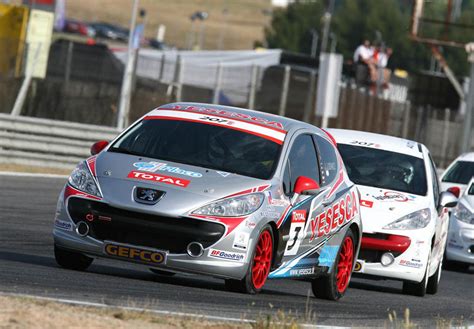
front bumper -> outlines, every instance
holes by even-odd
[[[431,246],[431,240],[424,238],[431,235],[420,233],[416,237],[412,237],[382,233],[376,233],[370,234],[364,233],[363,237],[361,250],[354,271],[356,273],[364,275],[380,277],[391,279],[421,282],[426,272],[427,262]],[[394,256],[393,263],[386,265],[382,265],[381,260],[381,256],[385,253],[389,253]]]
[[[474,225],[459,221],[457,218],[452,215],[451,219],[446,247],[446,256],[447,260],[462,262],[470,264],[474,264]]]
[[[75,197],[68,198],[66,204],[61,196],[57,208],[53,233],[55,244],[62,248],[83,253],[89,256],[110,258],[142,263],[149,267],[154,267],[166,270],[201,274],[224,278],[242,279],[248,270],[248,258],[247,251],[252,250],[249,243],[247,250],[233,250],[232,246],[235,232],[225,236],[225,229],[222,225],[202,220],[182,218],[171,219],[167,218],[155,218],[151,215],[134,216],[134,212],[112,208],[103,202]],[[147,250],[161,250],[166,252],[166,260],[162,263],[149,263],[128,257],[113,257],[106,253],[105,247],[108,241],[123,245],[131,246]],[[186,246],[194,239],[199,239],[204,248],[202,255],[194,258],[186,253]],[[91,231],[85,236],[80,235],[76,230],[80,222],[87,223]],[[222,256],[217,251],[225,252]]]

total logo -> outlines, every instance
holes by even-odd
[[[133,164],[134,167],[141,171],[152,172],[160,171],[164,171],[177,174],[184,175],[197,178],[202,177],[201,173],[194,172],[185,170],[178,167],[169,166],[165,163],[157,162],[152,162],[137,162]]]
[[[240,262],[244,261],[246,253],[242,253],[230,252],[214,249],[210,249],[208,256],[211,257],[223,259],[232,261],[236,261]]]

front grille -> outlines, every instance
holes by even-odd
[[[105,203],[77,198],[70,198],[68,205],[68,212],[75,223],[82,221],[88,222],[90,229],[89,236],[101,240],[106,240],[164,250],[174,253],[185,253],[187,245],[191,242],[199,242],[206,248],[217,242],[224,235],[225,227],[221,224],[190,218],[173,218],[142,213],[114,208]]]

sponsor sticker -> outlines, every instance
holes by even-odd
[[[106,242],[104,249],[104,253],[110,256],[135,261],[141,262],[149,264],[161,264],[165,263],[166,259],[166,253],[162,251],[155,250],[129,246],[115,243],[111,242]]]
[[[214,249],[210,249],[208,255],[210,257],[222,259],[232,261],[243,262],[245,259],[246,253],[229,252],[221,250]]]
[[[350,142],[350,144],[364,146],[369,147],[380,148],[381,146],[380,144],[368,142],[360,141],[355,140],[355,141]]]
[[[54,223],[54,226],[59,229],[68,231],[72,231],[73,230],[73,226],[71,222],[68,222],[56,219]]]
[[[127,177],[129,178],[156,182],[163,183],[176,186],[185,188],[189,185],[190,181],[185,179],[169,176],[159,174],[137,171],[131,171],[128,175]]]
[[[315,268],[313,267],[309,267],[311,268],[306,268],[294,269],[290,270],[290,276],[293,276],[298,277],[312,275],[315,273]]]
[[[375,200],[382,201],[390,201],[403,202],[412,201],[416,198],[415,197],[410,195],[406,195],[401,193],[391,191],[387,191],[380,195],[376,196],[372,196]]]
[[[414,268],[420,268],[424,265],[418,260],[402,260],[404,259],[400,260],[399,265]]]
[[[354,272],[361,273],[363,273],[364,272],[365,262],[364,260],[357,260],[354,267]]]
[[[244,232],[237,232],[235,235],[233,243],[233,248],[244,250],[247,250],[248,245],[249,241],[249,234]]]
[[[200,173],[195,172],[182,169],[178,167],[170,166],[165,163],[157,162],[151,161],[153,162],[137,162],[133,164],[134,167],[141,171],[150,172],[162,171],[176,174],[188,176],[198,178],[202,177],[202,174]]]
[[[362,198],[360,201],[360,205],[365,207],[372,208],[373,206],[373,201],[366,200],[362,200]]]
[[[269,204],[275,206],[288,206],[290,202],[284,199],[274,199],[272,196],[271,192],[269,192],[268,199]]]

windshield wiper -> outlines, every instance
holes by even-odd
[[[125,148],[115,147],[113,147],[108,150],[108,151],[112,152],[125,154],[139,156],[144,156],[144,155],[138,152],[135,152]]]

